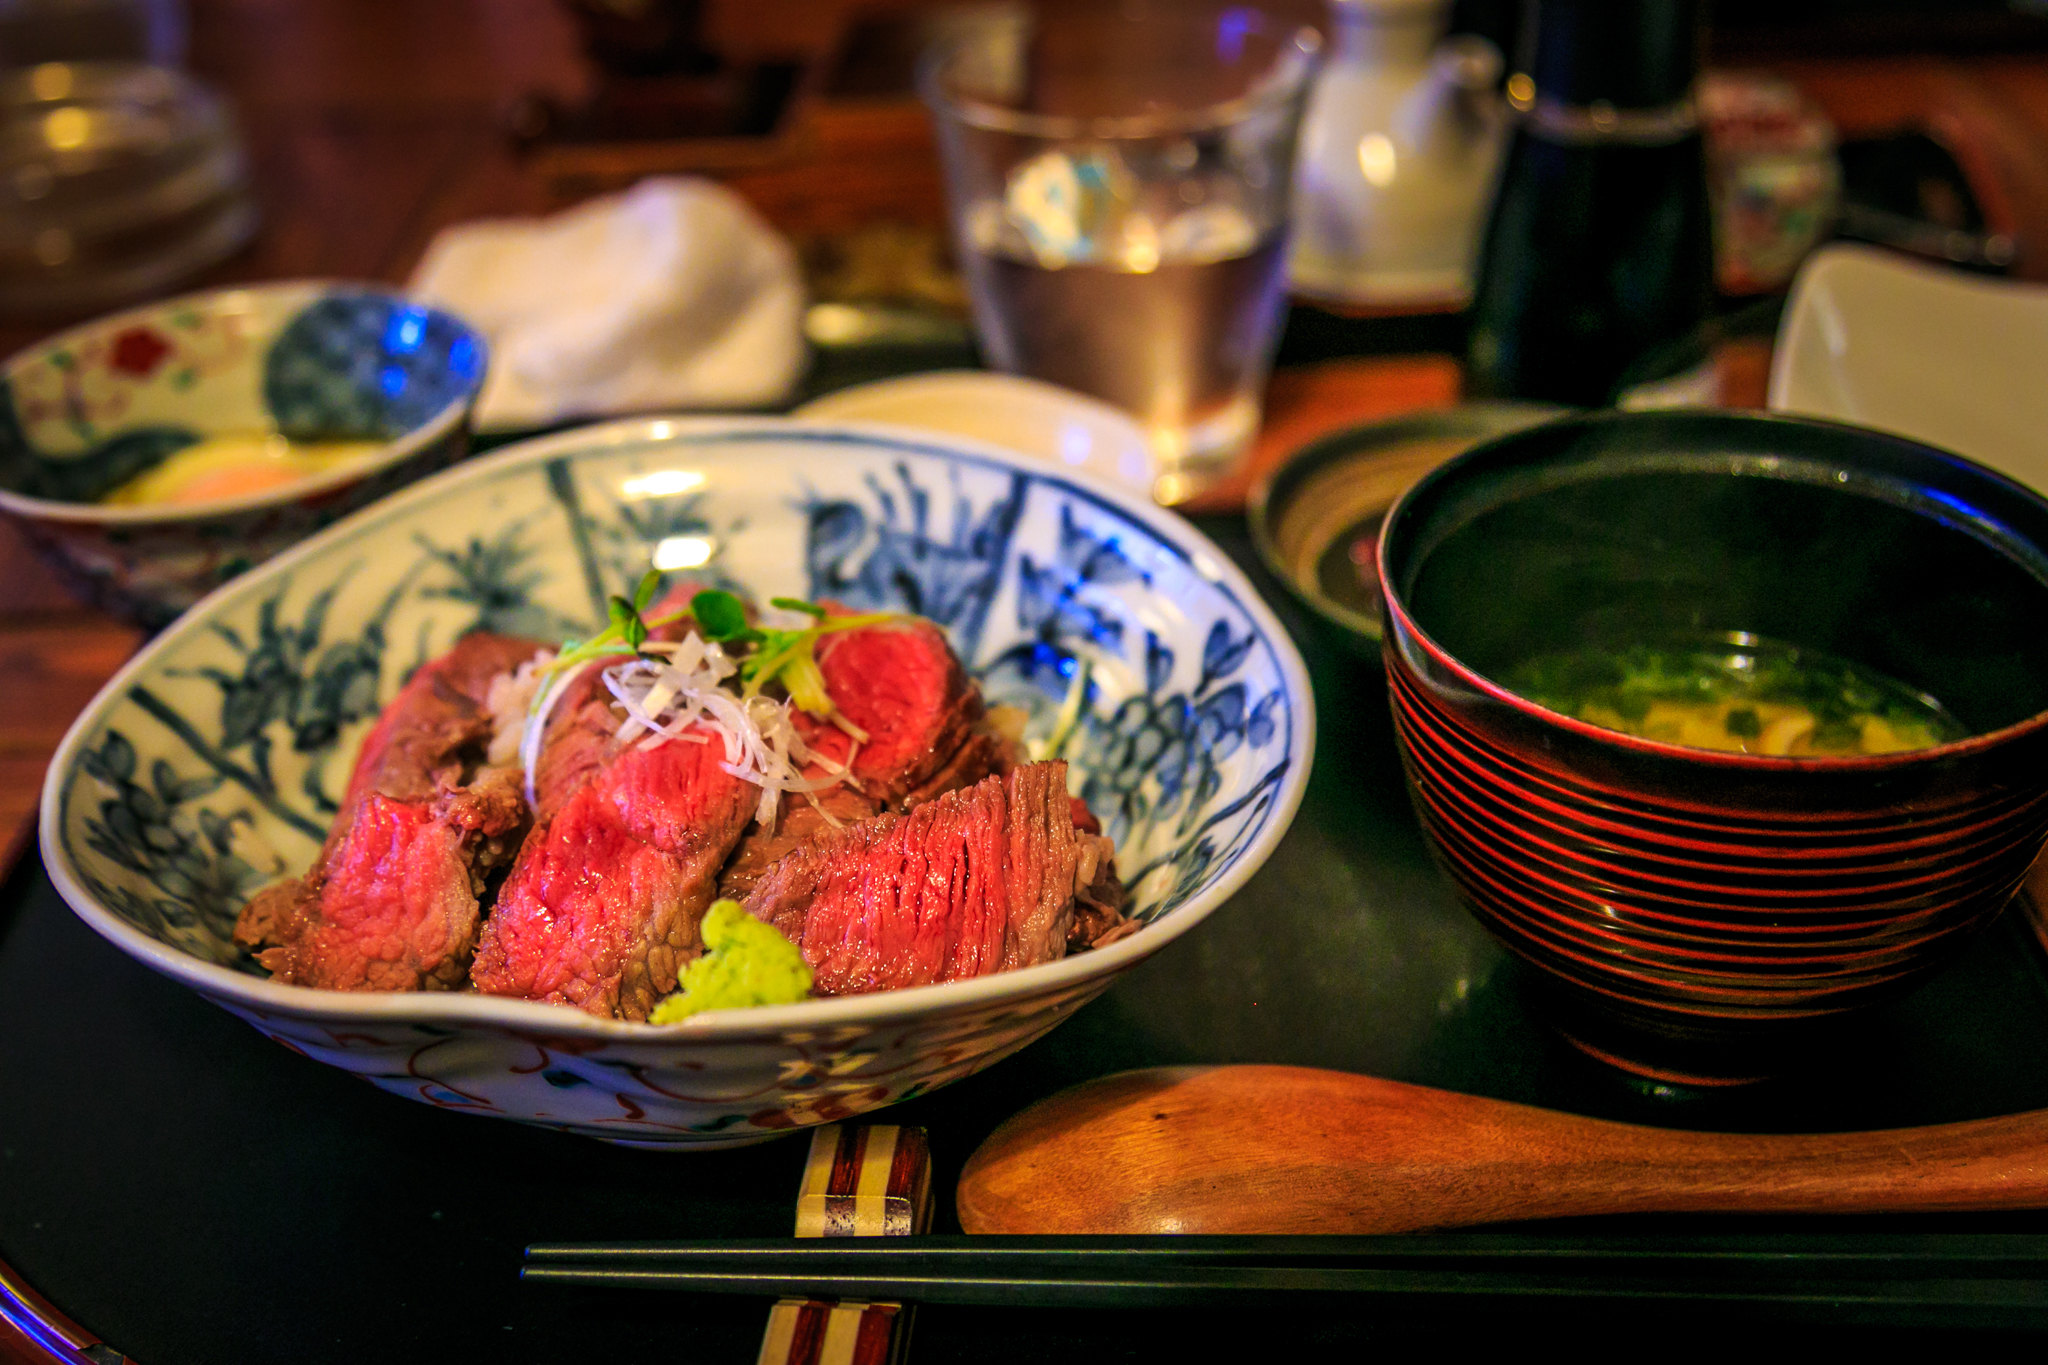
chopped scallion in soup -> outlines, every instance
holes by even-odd
[[[1964,737],[1969,732],[1938,702],[1889,677],[1831,656],[1741,635],[1714,643],[1550,653],[1526,661],[1503,677],[1507,687],[1551,710],[1628,735],[1696,748],[1781,757],[1874,755],[1923,749]]]

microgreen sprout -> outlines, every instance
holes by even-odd
[[[707,639],[727,646],[750,645],[752,650],[738,665],[744,697],[754,697],[770,684],[780,682],[795,705],[814,716],[831,719],[857,738],[865,739],[837,711],[830,698],[815,655],[815,645],[827,634],[886,623],[900,618],[893,613],[832,616],[823,606],[792,598],[772,597],[770,606],[811,617],[811,624],[794,630],[750,626],[743,603],[731,593],[709,590],[697,593],[690,604],[699,629]]]
[[[613,595],[607,603],[609,622],[605,629],[585,641],[567,640],[547,671],[551,674],[566,673],[595,658],[638,655],[653,629],[681,620],[685,613],[677,612],[647,622],[643,615],[659,588],[659,571],[651,570],[641,580],[631,598]]]

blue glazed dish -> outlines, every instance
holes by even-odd
[[[150,645],[89,707],[60,748],[45,789],[42,845],[51,876],[82,919],[123,949],[299,1051],[426,1103],[650,1146],[730,1145],[867,1112],[975,1072],[1036,1038],[1226,900],[1271,853],[1300,803],[1313,746],[1313,703],[1300,655],[1244,577],[1194,529],[1134,496],[1002,451],[890,428],[708,419],[619,422],[525,443],[446,474],[361,513],[214,594]],[[473,628],[560,639],[604,622],[606,598],[652,568],[668,579],[920,613],[940,624],[992,703],[1021,709],[1027,737],[1051,743],[1111,837],[1140,930],[1117,942],[1040,966],[937,986],[702,1016],[669,1028],[601,1019],[564,1007],[465,993],[349,994],[276,984],[235,948],[231,926],[250,894],[312,860],[370,721],[414,669]]]
[[[0,367],[0,505],[80,597],[147,628],[159,627],[225,580],[346,514],[466,454],[471,413],[485,373],[482,337],[454,316],[369,286],[293,282],[221,291],[168,301],[83,325],[19,354]],[[208,436],[273,432],[298,440],[343,439],[383,442],[384,448],[365,461],[263,492],[187,505],[101,505],[96,499]]]

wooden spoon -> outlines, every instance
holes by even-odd
[[[958,1186],[957,1209],[966,1232],[990,1234],[1176,1234],[1394,1233],[1520,1219],[1641,1212],[1890,1212],[2048,1207],[2048,1110],[1933,1127],[1824,1135],[1727,1135],[1638,1127],[1329,1070],[1250,1065],[1143,1070],[1100,1078],[1054,1095],[1008,1120],[971,1156]]]

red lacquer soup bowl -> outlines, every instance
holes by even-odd
[[[1565,1034],[1591,1053],[1666,1082],[1731,1084],[1783,1070],[1852,1035],[1843,1018],[1933,974],[2010,900],[2048,835],[2048,501],[1953,454],[1865,430],[1805,421],[1690,412],[1595,415],[1556,422],[1478,447],[1427,476],[1391,512],[1378,552],[1387,600],[1386,654],[1395,724],[1416,808],[1440,863],[1485,925],[1525,963]],[[1787,756],[1693,748],[1674,741],[1666,710],[1642,720],[1641,687],[1683,688],[1682,671],[1639,680],[1643,660],[1712,656],[1730,670],[1699,684],[1729,728],[1753,734],[1770,707],[1727,702],[1729,684],[1805,687],[1822,700],[1783,723],[1851,741]],[[1909,703],[1937,719],[1916,751],[1867,752],[1869,716]],[[1590,722],[1616,718],[1632,706],[1637,734]],[[1561,676],[1605,692],[1545,691]],[[1837,661],[1856,671],[1837,689]]]

